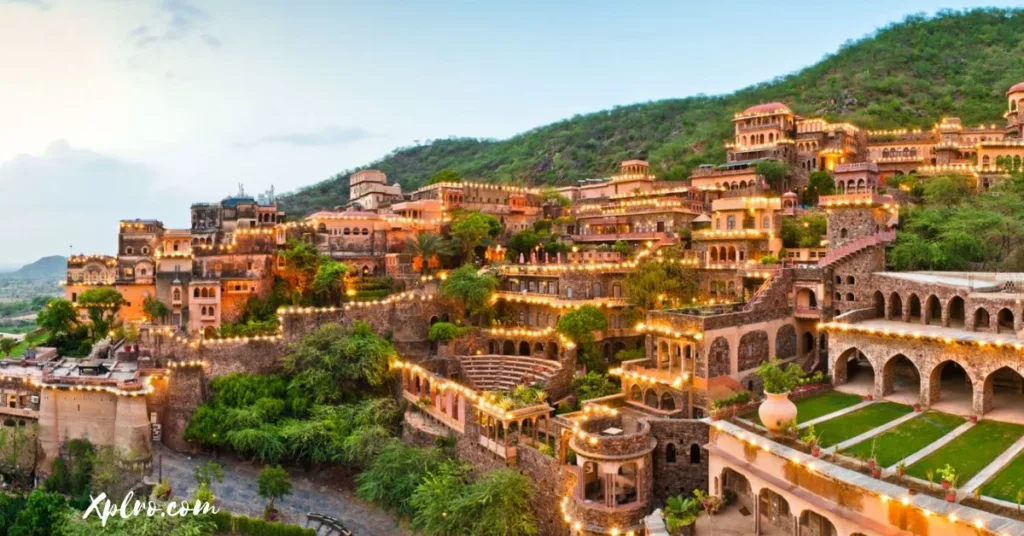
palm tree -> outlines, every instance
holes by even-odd
[[[408,238],[406,251],[411,254],[422,258],[421,273],[426,273],[428,270],[430,259],[446,250],[444,239],[438,235],[424,232],[420,232],[414,237]]]

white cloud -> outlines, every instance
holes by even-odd
[[[30,262],[44,255],[67,254],[71,245],[76,253],[113,253],[116,247],[117,222],[122,219],[139,218],[159,218],[168,226],[183,226],[188,220],[188,201],[175,193],[155,190],[156,172],[149,167],[85,149],[72,147],[67,141],[55,141],[39,156],[22,154],[0,165],[0,198],[4,202],[0,215],[0,224],[6,231],[0,234],[0,246],[7,264]]]
[[[266,136],[252,141],[239,143],[235,146],[246,147],[267,144],[279,144],[310,147],[317,146],[329,146],[353,143],[371,138],[373,134],[363,128],[341,127],[326,127],[321,129],[277,135]]]

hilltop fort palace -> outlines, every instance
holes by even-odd
[[[964,425],[922,449],[937,449],[980,421],[1023,423],[1024,276],[1012,273],[887,272],[886,249],[893,243],[907,192],[890,185],[891,177],[963,174],[987,190],[1019,168],[1024,152],[1024,83],[1009,87],[1003,124],[967,125],[949,116],[930,129],[873,130],[796,115],[782,102],[761,103],[736,113],[725,164],[699,166],[687,181],[661,181],[643,160],[625,160],[615,175],[556,189],[462,181],[438,182],[407,193],[380,171],[368,169],[350,175],[351,198],[302,218],[288,218],[272,193],[254,197],[240,191],[217,202],[193,204],[189,228],[172,229],[151,218],[120,221],[116,255],[75,255],[68,259],[64,296],[76,305],[83,292],[100,286],[118,290],[125,299],[117,318],[140,329],[138,340],[109,340],[84,360],[62,356],[53,348],[34,348],[24,357],[0,360],[4,426],[38,423],[38,470],[45,474],[67,440],[79,438],[129,451],[140,467],[149,468],[155,442],[183,452],[196,449],[182,434],[195,408],[210,396],[210,379],[233,372],[275,373],[287,345],[324,324],[363,321],[390,337],[399,355],[392,363],[395,395],[408,403],[404,440],[421,443],[454,434],[459,457],[479,468],[513,466],[534,480],[533,506],[544,535],[668,535],[662,510],[670,497],[702,489],[723,502],[711,522],[736,534],[851,535],[1024,534],[1024,523],[1004,515],[1013,504],[969,492],[985,482],[965,482],[956,502],[946,501],[910,470],[929,450],[886,461],[880,471],[846,450],[932,411],[958,416]],[[489,303],[502,323],[477,328],[451,341],[433,342],[426,337],[431,324],[449,319],[438,289],[446,273],[434,258],[419,258],[407,244],[422,233],[446,235],[455,216],[468,210],[493,215],[503,228],[482,259],[500,282]],[[238,322],[246,301],[271,293],[283,267],[281,250],[299,241],[348,266],[345,299],[331,307],[281,307],[276,331],[244,337],[224,336],[222,327]],[[561,315],[587,305],[597,306],[608,323],[592,341],[622,391],[560,412],[581,369],[577,345],[556,330]],[[794,433],[768,431],[758,416],[765,380],[755,372],[772,358],[808,372],[789,400],[854,400],[798,422]],[[627,278],[646,262],[674,262],[692,279],[696,298],[685,303],[636,304],[627,291]],[[544,220],[569,252],[506,254],[509,237]],[[811,443],[800,439],[809,428],[887,405],[906,409],[900,417],[855,430],[859,420]],[[488,403],[486,394],[520,385],[543,385],[549,401],[509,411]],[[784,244],[783,226],[815,214],[827,220],[827,230],[815,244]],[[827,171],[835,193],[810,197],[809,178]],[[757,172],[764,161],[784,162],[791,173],[776,182]],[[168,313],[149,318],[146,304],[156,299]]]

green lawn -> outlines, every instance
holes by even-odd
[[[795,402],[798,411],[797,418],[798,424],[812,420],[854,405],[863,401],[861,396],[833,391]],[[758,414],[755,412],[743,417],[757,424],[761,424]]]
[[[820,439],[819,444],[823,447],[828,447],[845,441],[898,418],[913,411],[911,406],[885,401],[877,402],[855,411],[815,425],[816,431]]]
[[[34,344],[38,345],[43,343],[48,337],[48,333],[42,332],[36,335],[31,334],[25,337],[25,339],[16,345],[11,353],[11,356],[16,357],[21,357],[29,344]],[[6,355],[1,357],[7,357]]]
[[[1024,434],[1024,425],[985,420],[980,422],[952,441],[907,469],[907,473],[918,478],[927,479],[927,470],[940,468],[949,463],[956,471],[959,485],[965,484],[969,479],[990,463]],[[934,481],[938,482],[937,474]]]
[[[873,440],[877,439],[876,450],[876,459],[881,467],[888,467],[918,451],[947,434],[967,420],[963,417],[934,411],[930,411],[924,414],[909,420],[875,437],[859,443],[842,452],[865,461],[870,458]]]
[[[1016,502],[1018,490],[1024,489],[1024,452],[1016,457],[996,475],[993,479],[983,486],[982,491],[983,495],[1012,502]]]

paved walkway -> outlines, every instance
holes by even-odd
[[[828,452],[835,452],[843,450],[849,447],[878,435],[895,427],[911,419],[924,414],[920,412],[912,412],[894,420],[872,429],[864,433],[842,442],[830,448]]]
[[[918,461],[932,453],[948,443],[971,428],[975,424],[967,421],[949,433],[922,449],[895,463],[886,470],[895,472],[895,468],[902,462],[908,468]]]
[[[1018,440],[960,488],[964,494],[971,494],[975,489],[980,487],[1014,459],[1024,448],[1024,437]]]
[[[863,401],[854,405],[822,416],[803,423],[798,426],[798,429],[803,429],[809,426],[817,424],[846,414],[863,408],[874,403],[874,401]]]
[[[338,486],[338,482],[324,482],[319,479],[331,480],[331,473],[314,474],[288,469],[292,477],[293,493],[276,502],[285,522],[304,526],[307,512],[315,512],[336,518],[357,536],[402,536],[410,534],[400,527],[392,516],[379,508],[362,502],[348,489]],[[257,478],[262,466],[237,461],[231,456],[224,456],[216,460],[208,456],[187,456],[159,447],[154,451],[154,463],[161,455],[163,476],[169,478],[175,498],[184,498],[192,495],[197,487],[193,474],[194,468],[207,461],[215,461],[224,467],[224,481],[212,485],[218,506],[234,513],[260,517],[266,501],[257,494]],[[158,472],[154,466],[154,476]]]

